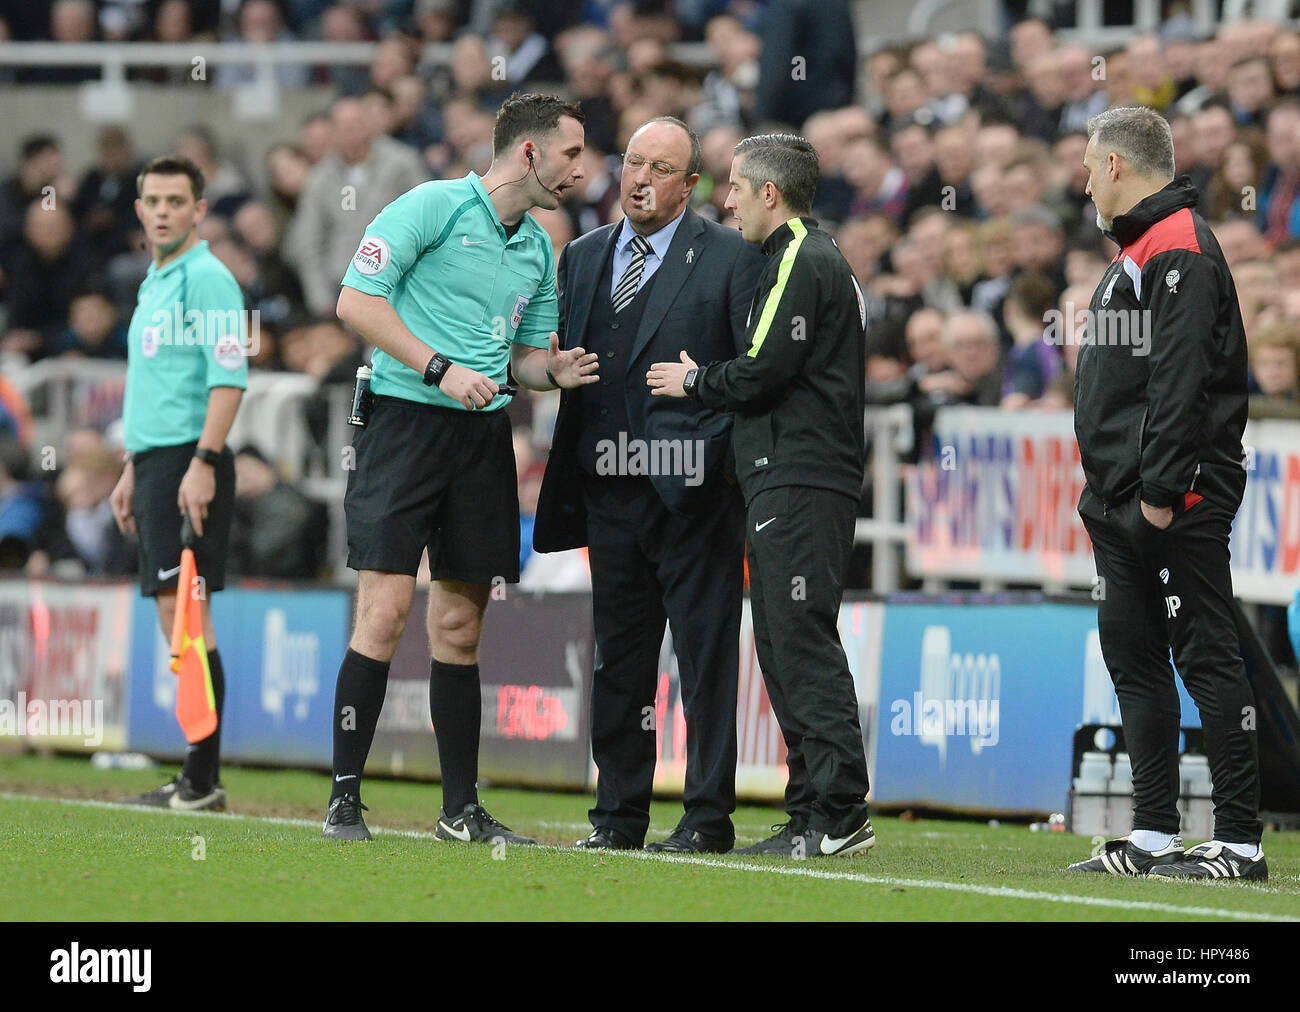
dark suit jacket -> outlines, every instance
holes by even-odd
[[[652,396],[644,376],[653,362],[677,361],[683,349],[699,364],[728,360],[744,352],[747,319],[763,261],[759,246],[745,242],[738,230],[727,228],[701,217],[688,207],[655,277],[630,354],[616,367],[626,369],[628,439],[704,440],[704,482],[687,486],[685,475],[650,477],[667,508],[690,517],[706,504],[714,479],[732,465],[730,416],[704,408],[696,400]],[[563,391],[551,449],[539,497],[533,539],[536,552],[554,552],[587,545],[586,516],[576,447],[581,411],[576,391]],[[598,282],[622,226],[621,222],[598,228],[567,245],[558,262],[559,320],[557,329],[561,348],[586,346],[588,321],[595,298],[609,298],[609,291],[597,291]]]

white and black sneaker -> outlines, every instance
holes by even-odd
[[[368,810],[354,794],[344,794],[331,800],[323,828],[323,837],[343,841],[370,841],[372,837],[360,812]]]
[[[1256,881],[1267,881],[1268,871],[1262,848],[1258,846],[1255,856],[1248,858],[1240,855],[1218,842],[1211,841],[1192,848],[1181,861],[1160,866],[1151,872],[1151,876],[1166,879],[1236,879]]]
[[[793,858],[802,847],[806,851],[807,837],[807,827],[792,820],[772,826],[773,836],[746,847],[732,850],[730,854],[747,856],[760,855],[773,855]]]
[[[1107,874],[1121,876],[1142,876],[1153,872],[1157,867],[1167,867],[1182,860],[1184,853],[1182,838],[1175,836],[1167,847],[1155,852],[1147,851],[1134,845],[1127,837],[1108,841],[1104,845],[1101,853],[1087,860],[1068,865],[1068,871]]]
[[[869,819],[854,832],[842,838],[837,838],[821,832],[810,830],[806,835],[806,857],[824,857],[828,856],[849,857],[866,852],[875,845],[876,839]]]
[[[468,842],[480,842],[492,844],[503,843],[510,845],[536,845],[537,841],[514,832],[494,818],[479,804],[471,803],[455,818],[450,817],[444,808],[440,810],[435,836],[442,840]]]
[[[220,782],[207,789],[197,788],[184,774],[178,774],[172,781],[144,794],[122,799],[124,803],[186,811],[196,811],[200,810],[221,811],[226,809],[226,794]]]

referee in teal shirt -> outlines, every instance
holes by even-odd
[[[343,280],[336,314],[376,347],[372,360],[374,405],[368,425],[357,434],[345,502],[350,567],[359,571],[355,628],[336,680],[332,795],[323,830],[328,839],[368,840],[359,784],[383,703],[390,664],[411,608],[420,558],[427,547],[433,583],[429,597],[430,711],[438,746],[444,800],[435,831],[439,839],[532,844],[497,821],[480,805],[476,788],[481,710],[478,648],[484,611],[494,582],[519,582],[520,525],[513,446],[503,387],[509,369],[517,382],[534,389],[570,388],[596,380],[596,359],[579,348],[558,351],[555,267],[551,238],[526,211],[535,206],[552,209],[582,175],[583,112],[551,95],[515,94],[501,106],[494,128],[492,165],[484,176],[423,183],[391,203],[370,223]]]
[[[232,275],[195,232],[207,211],[202,173],[191,160],[164,156],[147,163],[138,178],[135,208],[153,256],[130,324],[123,441],[129,457],[110,501],[119,529],[139,536],[141,590],[154,598],[164,636],[170,640],[176,603],[183,515],[188,515],[198,536],[195,551],[198,574],[204,582],[202,616],[219,726],[208,739],[190,745],[182,772],[171,783],[128,801],[185,810],[225,808],[225,794],[219,780],[219,747],[224,694],[224,674],[211,621],[208,594],[223,588],[234,493],[234,459],[225,442],[247,384],[247,330],[242,292]]]

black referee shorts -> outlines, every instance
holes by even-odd
[[[498,576],[510,584],[519,582],[520,523],[514,453],[510,421],[504,411],[472,412],[427,405],[400,398],[376,396],[369,424],[356,434],[354,468],[349,474],[345,504],[349,568],[416,575],[424,548],[428,548],[432,578],[491,584]]]
[[[175,446],[156,448],[136,453],[133,459],[135,480],[133,506],[140,544],[140,576],[142,596],[152,597],[163,591],[176,589],[180,565],[182,517],[177,502],[179,487],[197,447],[197,441]],[[215,493],[203,525],[204,535],[196,540],[195,553],[198,574],[205,580],[207,592],[223,590],[235,490],[234,456],[228,447],[223,450],[219,464],[215,468]]]

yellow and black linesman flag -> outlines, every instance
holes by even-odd
[[[216,730],[218,721],[203,628],[200,584],[197,579],[196,559],[193,548],[194,532],[188,514],[183,521],[181,538],[182,548],[175,615],[172,634],[170,668],[179,678],[176,699],[176,716],[188,742],[192,744],[207,738]]]

